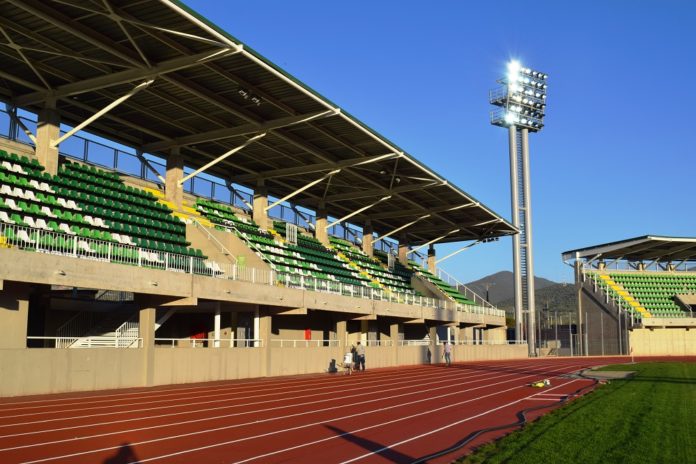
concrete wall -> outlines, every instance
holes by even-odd
[[[141,349],[0,349],[0,397],[26,395],[134,387],[143,386],[143,358]]]
[[[263,362],[264,350],[253,348],[223,348],[217,349],[195,348],[157,348],[155,350],[155,360],[154,385],[160,385],[175,384],[261,377],[265,375]]]
[[[656,328],[652,329],[635,329],[630,332],[630,345],[633,350],[633,356],[677,356],[696,355],[696,330],[684,328]]]
[[[0,349],[0,397],[145,386],[146,377],[144,365],[146,354],[144,349],[42,349]],[[346,348],[339,347],[281,348],[186,348],[154,347],[153,385],[161,385],[241,379],[258,377],[318,373],[326,372],[332,359],[340,363]],[[366,365],[368,369],[442,362],[442,347],[438,346],[434,355],[428,356],[429,346],[367,346],[366,351]],[[454,362],[485,360],[526,358],[526,345],[484,345],[470,346],[454,346],[453,357]]]

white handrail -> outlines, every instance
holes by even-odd
[[[315,340],[295,339],[270,339],[271,346],[276,345],[282,348],[289,347],[295,348],[300,347],[339,347],[339,340],[321,340],[313,339]]]
[[[227,256],[231,257],[235,264],[237,263],[237,259],[207,228],[202,225],[195,217],[190,217],[195,227],[202,231],[206,233],[208,239],[212,241],[219,247],[221,252]]]
[[[159,337],[154,339],[156,345],[167,345],[173,348],[185,346],[195,348],[244,348],[263,347],[264,343],[263,339],[215,338],[165,338]]]
[[[346,296],[455,311],[496,316],[505,315],[501,310],[473,305],[460,305],[448,300],[431,298],[372,287],[346,284],[336,281],[303,276],[296,274],[253,268],[230,263],[222,264],[196,257],[157,251],[86,238],[60,233],[10,224],[0,224],[0,239],[4,238],[4,244],[43,253],[61,255],[67,257],[125,264],[182,273],[204,275],[218,278],[270,285],[282,284],[290,288],[299,288],[303,290],[340,294]],[[70,241],[58,245],[58,238]]]

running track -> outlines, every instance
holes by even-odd
[[[204,463],[300,463],[313,462],[406,463],[448,447],[473,432],[484,428],[515,422],[518,410],[545,404],[551,406],[561,397],[592,383],[587,380],[564,376],[585,367],[630,361],[618,358],[553,358],[456,364],[449,368],[435,365],[373,370],[348,376],[327,374],[45,396],[16,398],[0,400],[0,463]],[[553,385],[545,389],[533,389],[526,384],[549,377]],[[503,434],[508,430],[480,436],[469,448]],[[466,453],[468,448],[429,462],[447,462]]]

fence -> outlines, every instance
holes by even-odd
[[[339,340],[315,340],[293,339],[271,339],[270,343],[272,347],[274,346],[282,348],[290,347],[294,348],[303,347],[339,347]]]
[[[155,346],[169,346],[173,348],[181,347],[204,348],[212,347],[213,348],[246,348],[263,347],[265,342],[261,339],[242,339],[228,338],[224,339],[218,338],[154,338]]]
[[[26,336],[28,341],[34,340],[43,342],[43,348],[67,348],[74,346],[81,348],[141,348],[143,345],[142,338],[122,337],[116,335],[112,336],[69,337]],[[77,341],[81,341],[80,346],[75,345]]]
[[[402,293],[362,286],[345,284],[341,282],[302,276],[295,274],[271,271],[227,263],[219,263],[197,257],[164,252],[56,232],[4,223],[0,227],[0,244],[6,247],[16,247],[20,249],[75,258],[130,265],[150,269],[155,269],[270,285],[282,284],[289,288],[337,294],[345,296],[463,312],[483,315],[504,316],[504,311],[473,305],[458,305],[451,301],[429,298],[407,293]]]

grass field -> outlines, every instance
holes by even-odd
[[[696,463],[696,363],[641,363],[643,364],[607,366],[604,370],[629,370],[638,372],[632,379],[614,380],[564,407],[554,411],[522,429],[513,433],[498,441],[481,447],[477,452],[464,458],[460,463],[584,463]]]

